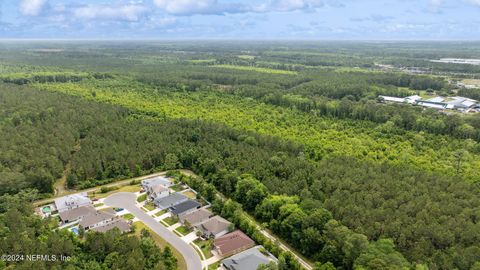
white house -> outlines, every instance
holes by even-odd
[[[61,212],[70,210],[83,206],[87,206],[92,204],[92,201],[88,198],[87,193],[76,193],[78,194],[73,194],[62,197],[55,199],[55,206],[58,212]]]
[[[146,190],[149,195],[149,197],[152,201],[153,200],[157,198],[162,198],[168,196],[170,193],[170,189],[161,184],[157,184],[155,185],[151,185],[147,186],[147,190]]]

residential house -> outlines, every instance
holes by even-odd
[[[165,197],[159,198],[154,199],[154,204],[161,210],[170,208],[188,200],[188,197],[182,194],[177,192],[178,193],[173,193]]]
[[[228,233],[232,224],[230,222],[219,216],[215,216],[196,226],[197,229],[201,231],[204,237],[209,238],[217,238],[224,235]]]
[[[271,261],[276,262],[278,261],[273,255],[269,254],[265,254],[260,251],[261,246],[258,246],[251,248],[233,256],[222,261],[222,266],[227,270],[250,270],[257,269],[261,265],[268,265]]]
[[[153,200],[157,198],[162,198],[168,196],[170,193],[170,189],[167,187],[161,184],[157,184],[153,185],[147,186],[148,189],[146,190],[150,199]]]
[[[242,251],[250,248],[254,246],[255,242],[244,233],[239,230],[235,231],[222,236],[215,239],[213,243],[214,249],[219,256],[226,257],[238,253]]]
[[[169,179],[163,176],[157,176],[155,177],[154,177],[143,180],[141,184],[144,189],[144,190],[148,191],[152,186],[158,185],[162,185],[167,188],[173,185],[172,181]]]
[[[86,205],[88,206],[81,206],[73,209],[60,212],[59,214],[62,224],[65,224],[78,221],[91,214],[94,214],[96,211],[94,207],[90,205]]]
[[[114,221],[117,217],[114,212],[109,211],[99,210],[94,213],[87,216],[82,219],[79,224],[82,227],[86,230],[87,230],[106,225]]]
[[[106,225],[95,227],[94,227],[91,229],[92,231],[101,232],[103,233],[115,228],[117,228],[122,232],[129,232],[131,231],[131,227],[128,222],[120,218],[118,218],[107,224]]]
[[[196,210],[201,207],[201,204],[198,202],[194,200],[189,199],[187,200],[174,206],[170,207],[170,211],[174,216],[178,216],[183,214],[187,214],[192,212]]]
[[[211,218],[214,214],[208,210],[203,208],[200,208],[200,209],[193,211],[189,213],[179,215],[179,219],[182,224],[194,227],[206,221]]]
[[[87,206],[92,204],[92,201],[88,198],[87,193],[76,193],[78,194],[73,194],[62,197],[55,199],[55,207],[59,213],[83,206]]]

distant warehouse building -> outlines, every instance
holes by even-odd
[[[431,108],[441,110],[457,110],[463,112],[474,112],[479,111],[480,107],[479,102],[475,100],[463,97],[456,96],[454,97],[442,97],[440,96],[424,100],[420,96],[416,95],[403,98],[396,97],[384,96],[380,95],[379,98],[380,101],[388,103],[397,103],[410,104],[420,106],[427,108]]]

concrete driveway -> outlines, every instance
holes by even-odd
[[[134,193],[126,192],[121,192],[110,195],[103,201],[108,206],[124,208],[130,212],[147,226],[178,250],[183,256],[186,262],[188,270],[202,270],[202,263],[198,255],[195,251],[192,246],[189,245],[180,238],[166,228],[152,217],[147,214],[136,206],[136,196]]]

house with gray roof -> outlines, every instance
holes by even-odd
[[[96,227],[104,226],[113,221],[117,218],[114,212],[110,211],[105,211],[99,210],[94,213],[87,216],[82,219],[79,224],[82,227],[86,230],[92,229]]]
[[[169,178],[162,176],[157,176],[155,177],[154,177],[143,180],[141,184],[143,188],[147,191],[152,187],[156,185],[161,185],[165,187],[169,187],[173,185],[173,183]]]
[[[59,214],[62,224],[65,224],[78,221],[91,214],[94,214],[96,211],[93,206],[89,205],[85,206],[81,206],[73,209],[60,212]]]
[[[129,223],[126,221],[120,218],[119,218],[105,225],[96,227],[94,227],[90,230],[103,233],[113,229],[116,228],[117,228],[122,232],[129,232],[131,231],[131,227]]]
[[[189,213],[179,215],[179,219],[182,224],[195,227],[196,226],[206,221],[211,218],[214,214],[208,210],[203,208],[201,208],[196,210]]]
[[[265,254],[260,251],[261,246],[257,246],[252,248],[251,248],[222,261],[222,265],[225,269],[230,270],[252,270],[256,269],[261,265],[267,265],[272,261],[277,262],[276,258],[269,254]]]
[[[155,206],[156,206],[161,210],[170,208],[188,200],[188,197],[182,194],[177,192],[178,193],[173,193],[165,197],[157,198],[154,201]]]
[[[232,223],[231,223],[227,220],[219,216],[215,216],[196,226],[197,229],[202,232],[202,235],[206,238],[216,238],[224,235],[228,233],[230,230]]]
[[[92,204],[92,201],[88,198],[87,193],[83,192],[85,193],[81,193],[73,194],[69,195],[55,199],[54,203],[56,208],[59,213],[65,211],[67,211],[78,207],[90,205]]]
[[[189,199],[185,201],[172,207],[170,207],[170,211],[173,215],[178,216],[178,215],[187,214],[192,212],[196,210],[201,207],[201,204],[198,202],[194,200]]]

